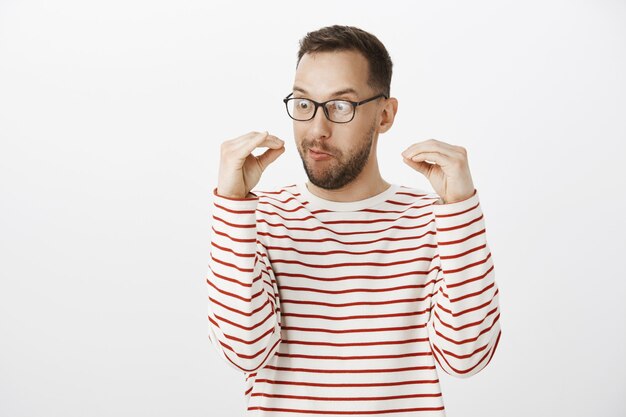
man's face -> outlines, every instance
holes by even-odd
[[[378,134],[377,128],[380,98],[357,107],[355,115],[352,121],[342,124],[333,123],[327,119],[320,106],[314,118],[308,121],[294,121],[294,134],[297,148],[303,163],[305,171],[311,183],[323,189],[338,189],[349,183],[359,175],[370,161],[370,155]],[[306,53],[301,59],[296,70],[293,97],[307,98],[320,102],[332,99],[346,99],[352,101],[360,101],[376,95],[381,91],[374,91],[366,84],[369,73],[367,59],[358,52],[352,51]],[[332,155],[324,159],[314,158],[310,148]],[[336,94],[336,92],[350,88],[356,92]]]

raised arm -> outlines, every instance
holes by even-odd
[[[240,371],[253,372],[266,364],[278,348],[280,341],[281,318],[279,309],[278,290],[266,248],[258,237],[256,225],[256,209],[260,199],[251,191],[258,182],[264,170],[284,152],[284,141],[266,132],[251,132],[223,142],[220,148],[220,160],[218,178],[218,186],[213,189],[212,223],[209,274],[207,279],[209,307],[209,339],[222,358]],[[260,147],[268,147],[266,151],[256,157],[252,151]]]
[[[474,195],[466,200],[448,204],[433,204],[433,210],[437,229],[438,253],[433,260],[431,268],[436,270],[436,280],[431,301],[431,315],[428,324],[429,337],[435,358],[442,369],[450,375],[461,378],[470,377],[486,367],[495,353],[501,334],[498,289],[495,280],[494,263],[487,243],[485,223],[476,189]]]
[[[255,213],[259,198],[253,194],[249,194],[253,198],[239,199],[220,196],[215,188],[213,192],[214,198],[212,220],[210,271],[207,279],[209,307],[209,338],[221,357],[240,371],[253,372],[265,365],[276,351],[281,340],[281,320],[278,291],[275,278],[265,247],[258,238],[257,234]]]

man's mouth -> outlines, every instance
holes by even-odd
[[[328,159],[333,157],[329,154],[318,150],[314,150],[313,148],[309,148],[309,154],[313,160],[323,160]]]
[[[323,154],[330,155],[330,154],[321,150],[320,150],[313,148],[309,148],[311,152],[318,154]]]

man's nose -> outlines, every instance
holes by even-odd
[[[332,128],[332,122],[325,116],[324,109],[320,106],[317,110],[315,117],[308,121],[309,125],[308,128],[309,132],[309,136],[313,138],[326,137],[330,136]]]

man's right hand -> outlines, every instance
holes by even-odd
[[[221,151],[217,192],[221,196],[232,198],[247,198],[250,191],[259,182],[261,175],[267,166],[275,160],[285,151],[284,141],[266,132],[258,132],[254,131],[233,139],[227,140],[221,144]],[[268,147],[266,151],[258,156],[253,155],[252,151],[259,147]]]

